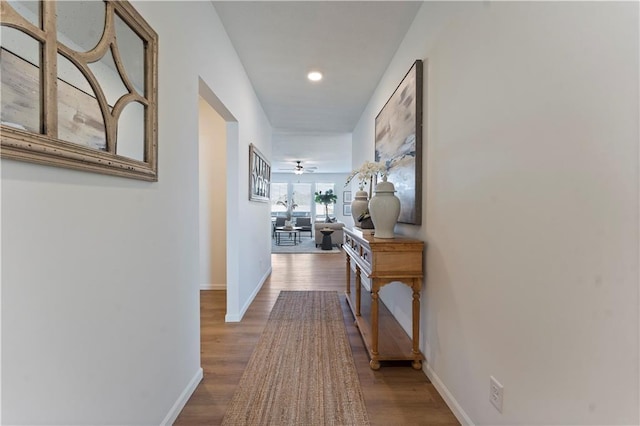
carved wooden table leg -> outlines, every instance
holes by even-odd
[[[373,279],[371,284],[372,290],[371,294],[372,300],[371,304],[372,324],[372,332],[371,355],[370,368],[377,371],[380,367],[380,363],[378,359],[379,355],[378,348],[378,341],[379,335],[378,331],[379,323],[379,297],[378,292],[379,290],[374,280]]]
[[[420,284],[419,280],[414,279],[412,287],[413,291],[412,314],[412,342],[413,344],[412,351],[414,358],[412,363],[412,367],[417,370],[421,370],[421,355],[419,349],[419,328],[420,306],[420,288],[418,287]]]
[[[350,259],[349,254],[346,254],[346,292],[347,296],[350,296]]]
[[[359,316],[361,315],[361,271],[360,267],[356,264],[356,276],[355,280],[356,300],[356,315]]]

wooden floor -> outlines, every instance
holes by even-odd
[[[353,317],[344,299],[345,255],[319,254],[272,254],[272,275],[265,283],[240,323],[225,323],[226,295],[225,291],[201,291],[201,361],[204,372],[204,378],[177,419],[176,425],[220,425],[226,408],[231,399],[279,292],[283,290],[336,290],[340,293],[347,330],[370,420],[373,425],[455,425],[459,424],[438,393],[423,373],[408,366],[386,366],[377,371],[369,369],[369,359],[359,334],[353,323]]]

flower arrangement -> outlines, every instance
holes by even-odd
[[[287,220],[291,220],[292,212],[298,206],[292,196],[291,202],[289,202],[286,195],[285,194],[284,199],[276,201],[276,204],[284,206],[286,209],[286,214]]]
[[[371,189],[373,178],[379,175],[383,177],[388,174],[388,165],[383,163],[366,161],[360,168],[353,170],[346,180],[345,186],[349,185],[354,178],[358,178],[358,186],[360,191],[364,190],[364,186],[369,183]]]

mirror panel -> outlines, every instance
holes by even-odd
[[[0,45],[2,48],[11,52],[25,61],[39,68],[40,62],[40,42],[24,32],[10,27],[2,26],[0,29]]]
[[[0,30],[1,47],[0,52],[1,107],[0,112],[0,120],[3,125],[35,133],[41,133],[43,127],[41,121],[41,106],[40,61],[39,57],[40,43],[28,35],[18,30],[2,26]]]
[[[33,25],[39,28],[41,27],[40,22],[40,2],[37,0],[7,0],[7,3],[19,14]]]
[[[99,61],[88,64],[89,68],[91,69],[106,97],[108,104],[112,108],[120,97],[129,93],[124,84],[120,75],[117,70],[111,51],[109,49]]]
[[[118,121],[118,133],[116,154],[137,160],[144,161],[144,119],[145,109],[143,105],[137,102],[132,102],[124,107]]]
[[[68,47],[78,52],[87,52],[94,48],[98,43],[102,37],[105,27],[106,5],[103,1],[82,0],[75,1],[56,1],[58,40],[63,43]]]
[[[59,54],[57,63],[58,79],[59,79],[73,86],[86,93],[94,93],[88,81],[78,68],[70,61],[63,56]]]
[[[139,95],[144,95],[144,42],[120,17],[116,15],[115,22],[115,27],[117,46],[118,51],[127,77]]]
[[[60,139],[94,149],[107,151],[104,120],[97,100],[94,93],[90,88],[84,91],[60,78],[58,78],[58,135]],[[72,77],[75,82],[84,80],[84,83],[77,86],[90,86],[80,72],[76,69],[76,75]],[[58,63],[67,63],[65,68],[74,67],[63,55],[58,55]]]

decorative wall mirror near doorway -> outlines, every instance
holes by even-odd
[[[2,0],[0,4],[1,156],[6,158],[122,176],[157,182],[157,64],[158,36],[127,1],[78,0],[66,1],[42,0]]]

